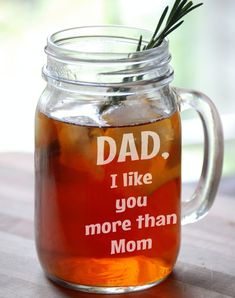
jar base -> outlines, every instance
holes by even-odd
[[[151,283],[145,285],[137,286],[117,287],[116,286],[112,287],[100,287],[85,285],[75,284],[58,278],[47,273],[46,272],[46,276],[51,280],[57,284],[64,287],[74,290],[83,292],[101,294],[117,294],[135,292],[145,290],[155,286],[159,284],[169,277],[169,275],[168,275],[161,279]]]

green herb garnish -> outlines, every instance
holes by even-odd
[[[153,48],[160,46],[164,39],[171,33],[183,24],[184,22],[185,21],[181,20],[183,17],[193,10],[203,5],[203,3],[200,3],[194,6],[192,1],[184,0],[176,0],[168,17],[165,25],[164,29],[160,30],[169,10],[169,6],[166,7],[163,12],[154,33],[148,45],[144,46],[142,50],[145,50]],[[141,51],[142,40],[142,36],[140,36],[139,42],[137,47],[137,51]]]
[[[142,34],[139,39],[136,51],[138,52],[150,49],[155,48],[161,45],[164,39],[171,33],[181,26],[184,22],[182,18],[195,9],[203,5],[203,2],[196,5],[193,4],[193,1],[183,0],[176,0],[167,18],[167,16],[169,9],[169,5],[165,8],[158,22],[157,26],[153,35],[151,39],[147,45],[142,46],[143,40]],[[117,96],[116,98],[114,97],[110,98],[110,100],[104,103],[100,108],[100,113],[105,111],[112,106],[119,105],[125,100],[125,96]],[[129,82],[134,80],[134,78],[128,78],[126,81],[124,78],[124,82],[129,80]],[[117,91],[116,92],[120,91],[119,87],[111,92]],[[166,25],[163,27],[164,20]]]

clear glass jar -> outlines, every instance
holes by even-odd
[[[223,136],[219,116],[214,106],[208,98],[200,93],[187,91],[170,87],[173,77],[173,71],[169,64],[171,58],[166,39],[160,47],[141,52],[136,52],[139,37],[142,33],[144,45],[151,37],[151,32],[139,29],[114,26],[104,27],[100,26],[68,29],[54,34],[48,38],[46,49],[48,60],[42,74],[48,83],[38,103],[36,114],[36,132],[35,167],[36,171],[35,208],[36,243],[39,258],[42,266],[48,277],[62,285],[83,291],[101,293],[117,293],[141,290],[155,285],[165,279],[172,271],[179,251],[181,221],[185,223],[194,222],[206,214],[213,202],[217,189],[221,173],[223,154]],[[190,106],[197,110],[204,124],[205,138],[205,156],[201,179],[192,199],[183,205],[181,217],[181,135],[180,108]]]

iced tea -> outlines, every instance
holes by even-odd
[[[138,125],[110,127],[87,126],[55,120],[38,111],[36,118],[36,153],[35,157],[36,167],[36,238],[38,254],[43,267],[49,275],[74,284],[93,286],[134,286],[148,284],[164,278],[171,272],[177,257],[180,243],[180,233],[181,149],[179,112],[175,112],[169,118],[162,118],[156,121]]]

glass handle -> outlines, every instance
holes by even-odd
[[[184,202],[182,204],[182,225],[192,223],[199,220],[207,214],[213,203],[216,195],[222,173],[223,161],[224,144],[222,124],[221,123],[220,117],[216,108],[212,101],[204,94],[194,91],[177,88],[174,89],[179,96],[179,101],[181,108],[181,110],[190,109],[196,110],[199,115],[203,125],[204,137],[204,157],[202,171],[200,179],[195,191],[190,201]]]

